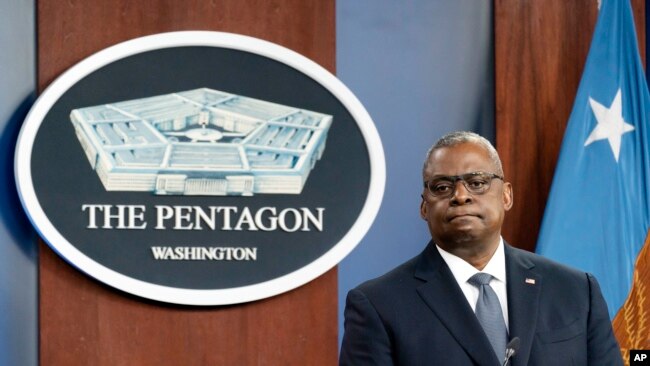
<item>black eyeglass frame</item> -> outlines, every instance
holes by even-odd
[[[428,181],[424,181],[424,187],[433,197],[440,198],[448,198],[453,196],[456,191],[457,182],[461,181],[466,190],[473,195],[482,195],[489,191],[491,187],[491,181],[494,179],[499,179],[504,181],[504,177],[494,173],[478,171],[479,172],[472,172],[454,176],[443,176],[437,177]],[[446,181],[452,184],[452,188],[448,193],[438,194],[432,189],[432,182]],[[487,187],[479,190],[468,185],[468,179],[481,176],[490,179],[486,179],[486,183]]]

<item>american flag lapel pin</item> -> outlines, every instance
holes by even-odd
[[[534,285],[536,283],[535,279],[530,278],[526,278],[525,281],[526,284]]]

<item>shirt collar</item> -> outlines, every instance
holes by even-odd
[[[496,279],[502,282],[506,283],[504,243],[502,238],[500,238],[499,244],[495,252],[483,270],[480,271],[464,260],[459,257],[448,252],[436,245],[436,247],[450,269],[453,275],[459,283],[464,283],[475,274],[481,272],[490,274]]]

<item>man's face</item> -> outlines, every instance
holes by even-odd
[[[427,222],[433,240],[444,249],[449,250],[463,246],[472,246],[477,243],[488,244],[497,243],[505,213],[512,207],[512,189],[510,183],[505,183],[499,179],[491,179],[489,190],[482,194],[471,194],[460,181],[456,182],[453,195],[446,197],[436,197],[424,187],[423,198],[420,209],[421,217]],[[488,153],[482,146],[472,143],[463,143],[450,147],[442,148],[433,152],[424,173],[425,182],[441,176],[455,176],[474,172],[497,173],[497,168],[490,158]]]

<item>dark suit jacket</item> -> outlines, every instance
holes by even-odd
[[[345,329],[339,365],[403,365],[407,366],[428,365],[500,365],[481,326],[448,267],[433,244],[429,244],[421,254],[381,277],[367,282],[349,292],[345,312]],[[566,267],[534,254],[505,245],[505,251],[510,337],[520,337],[520,349],[510,362],[514,366],[537,365],[622,365],[621,355],[614,337],[606,306],[597,282],[591,275]]]

